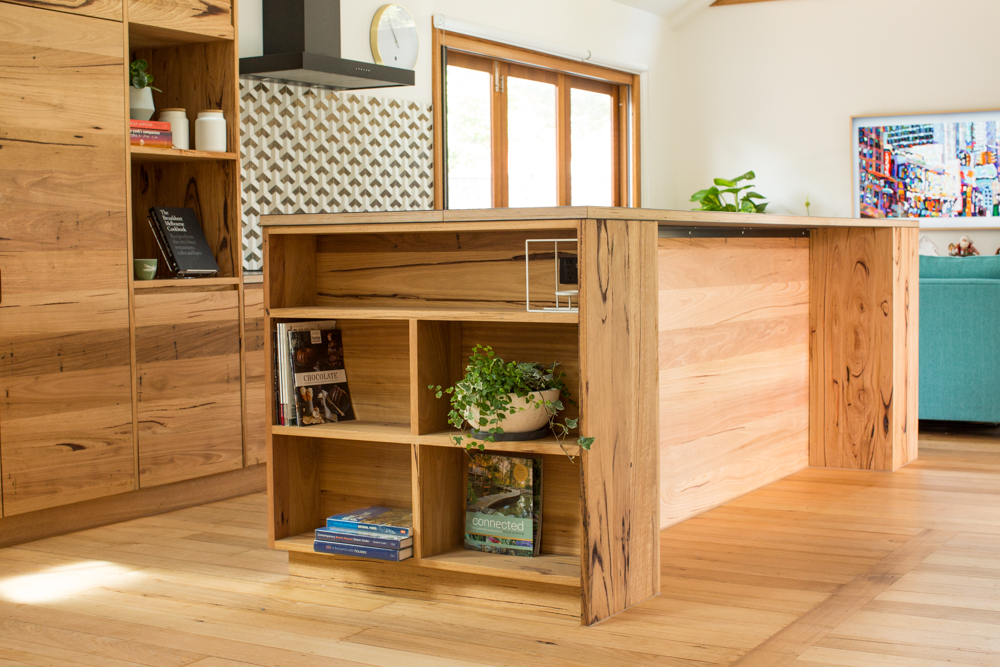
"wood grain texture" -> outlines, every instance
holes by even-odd
[[[464,542],[467,456],[463,450],[426,446],[412,446],[413,463],[412,467],[415,546],[414,555],[418,560],[461,549]]]
[[[683,239],[658,240],[660,436],[660,527],[673,525],[808,466],[809,446],[809,240],[801,238],[741,238]]]
[[[3,275],[0,327],[0,460],[4,514],[10,516],[132,490],[134,478],[126,216],[124,110],[124,37],[121,23],[2,2],[0,6],[0,49],[5,55],[0,70],[4,91],[0,104],[0,271]],[[97,2],[91,9],[100,13],[105,5]]]
[[[551,207],[395,212],[380,212],[264,215],[260,218],[265,228],[291,227],[287,233],[303,233],[302,228],[317,225],[380,225],[370,233],[440,231],[482,231],[516,229],[572,229],[578,220],[593,219],[652,221],[665,226],[735,227],[764,229],[789,228],[813,229],[827,227],[883,227],[919,228],[920,221],[916,219],[865,219],[745,214],[724,212],[571,206],[567,207]],[[361,230],[345,228],[344,232]],[[392,223],[384,228],[380,223]]]
[[[7,517],[0,520],[0,547],[7,547],[101,526],[142,518],[261,491],[265,488],[265,466],[253,466],[231,472],[152,488],[126,492],[115,495]]]
[[[534,231],[498,230],[488,233],[329,234],[317,237],[317,305],[332,305],[418,308],[428,306],[463,308],[486,308],[525,311],[525,239],[576,238],[571,231],[540,228]],[[538,244],[531,247],[530,270],[532,301],[540,307],[554,304],[554,244]],[[560,249],[560,254],[573,255],[576,247],[569,245]]]
[[[358,442],[345,441],[310,441],[318,454],[318,478],[321,520],[334,514],[377,505],[412,509],[411,447],[389,443]],[[322,522],[311,527],[318,527]]]
[[[916,342],[916,327],[906,324],[917,321],[905,312],[916,291],[918,266],[911,229],[817,229],[811,237],[811,372],[810,465],[826,467],[894,471],[915,457],[916,417],[912,411],[918,356],[904,344]]]
[[[918,434],[919,374],[919,230],[898,228],[894,230],[893,283],[893,349],[896,355],[894,374],[894,400],[895,416],[893,422],[896,428],[893,443],[893,470],[916,460],[919,454]]]
[[[243,337],[245,378],[244,410],[245,416],[244,449],[246,466],[266,462],[266,405],[273,382],[268,382],[265,343],[266,332],[264,326],[263,290],[261,285],[244,288],[244,333]]]
[[[657,394],[657,227],[651,223],[610,220],[589,220],[582,222],[580,275],[581,299],[580,335],[581,359],[581,434],[596,438],[593,449],[582,457],[583,518],[582,620],[586,624],[597,623],[659,593],[659,464]]]
[[[139,384],[138,407],[139,425],[140,486],[144,488],[222,472],[242,467],[243,459],[238,291],[231,290],[200,293],[136,294],[136,350]]]
[[[233,11],[232,0],[128,0],[128,10],[129,22],[166,30],[189,33],[193,33],[207,37],[230,40],[234,39]]]
[[[410,328],[411,430],[414,435],[428,434],[453,429],[448,421],[448,410],[444,407],[450,405],[448,397],[436,398],[436,391],[429,388],[439,386],[447,388],[463,375],[461,323],[450,322],[410,320]]]
[[[5,0],[3,1],[23,5],[34,8],[63,12],[96,18],[105,19],[121,22],[123,17],[123,0]]]
[[[995,438],[923,435],[920,460],[892,474],[810,468],[660,533],[664,592],[595,627],[579,626],[579,595],[568,586],[547,587],[478,574],[455,581],[453,573],[420,566],[295,556],[266,550],[266,500],[263,493],[0,550],[0,578],[9,594],[24,575],[50,581],[57,568],[94,568],[96,574],[119,573],[47,600],[19,604],[0,598],[0,653],[14,664],[120,666],[136,664],[177,667],[215,659],[255,665],[405,665],[536,664],[566,667],[622,666],[726,667],[760,649],[770,649],[773,667],[793,657],[793,667],[896,667],[993,666],[1000,654],[996,631],[997,590],[1000,585],[1000,455]],[[492,640],[488,659],[482,660],[483,628]],[[412,570],[428,577],[409,580]]]
[[[346,320],[342,319],[337,321],[337,328],[341,330],[344,347],[344,363],[356,419],[364,421],[409,424],[411,411],[410,393],[409,321]]]

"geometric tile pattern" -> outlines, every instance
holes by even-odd
[[[280,83],[240,79],[244,237],[243,241],[244,270],[262,269],[262,237],[258,216],[273,213],[300,213],[425,210],[433,209],[433,109],[432,105]]]

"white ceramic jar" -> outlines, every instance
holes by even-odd
[[[226,123],[222,110],[206,110],[199,112],[195,125],[195,131],[196,149],[200,151],[217,152],[227,152],[227,140]]]
[[[190,149],[190,132],[189,121],[186,114],[186,110],[182,108],[171,108],[161,110],[158,121],[170,123],[171,127],[173,148],[178,149]]]

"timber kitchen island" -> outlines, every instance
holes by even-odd
[[[480,606],[534,608],[542,614],[599,622],[660,592],[659,530],[809,466],[891,472],[917,458],[917,401],[918,243],[916,221],[805,218],[654,210],[571,207],[566,208],[264,216],[264,292],[270,378],[274,376],[274,326],[281,321],[337,320],[357,421],[302,427],[276,426],[274,395],[267,402],[269,528],[272,547],[289,551],[290,572],[337,586],[426,599],[475,599]],[[448,404],[427,387],[452,385],[463,376],[466,356],[475,344],[491,345],[504,360],[559,362],[578,406],[568,406],[565,415],[580,418],[580,434],[596,439],[589,453],[550,438],[490,445],[490,449],[544,458],[542,555],[532,558],[464,551],[465,454],[448,422]],[[312,552],[312,533],[329,515],[371,505],[413,509],[414,557],[395,564]],[[559,257],[575,258],[576,288],[568,291],[552,241],[559,240]]]

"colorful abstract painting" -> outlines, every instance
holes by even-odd
[[[998,131],[1000,112],[870,118],[854,118],[853,129],[855,149],[854,174],[855,215],[864,218],[1000,218],[1000,179],[998,175]],[[961,226],[971,226],[969,220],[963,220]]]

